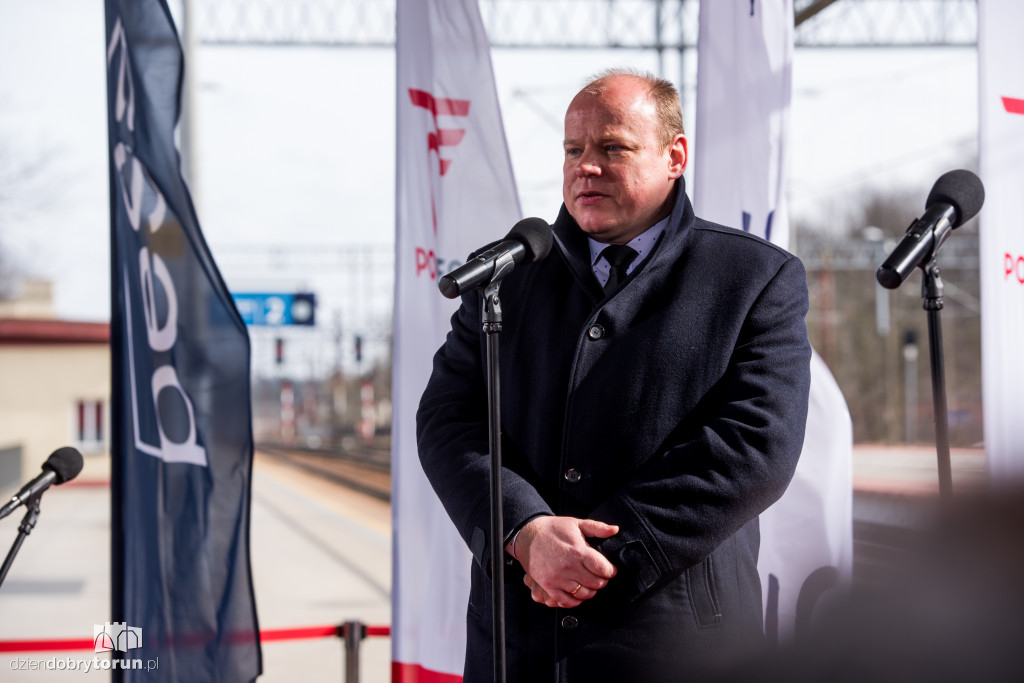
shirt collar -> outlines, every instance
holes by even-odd
[[[670,217],[667,216],[631,240],[627,245],[636,251],[638,255],[629,266],[628,271],[629,273],[649,255],[667,224]],[[592,266],[597,264],[601,252],[609,245],[597,241],[588,236]]]

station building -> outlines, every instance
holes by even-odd
[[[86,463],[80,480],[106,479],[109,475],[110,391],[110,368],[109,323],[58,320],[54,315],[51,283],[38,280],[24,280],[15,298],[0,300],[0,490],[8,490],[35,476],[50,453],[63,446],[73,446],[82,452]]]

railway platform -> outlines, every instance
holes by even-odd
[[[344,487],[258,452],[254,466],[252,510],[252,560],[258,613],[261,630],[339,624],[352,619],[371,625],[390,624],[390,505],[381,499]],[[42,499],[40,521],[22,547],[0,592],[0,640],[89,639],[93,634],[93,624],[109,622],[109,479],[105,468],[90,462],[78,479],[48,491]],[[338,637],[263,643],[264,673],[260,683],[338,683],[344,680],[344,643]],[[52,658],[92,659],[91,651],[40,651],[20,653],[0,652],[0,680],[16,683],[68,683],[81,680],[109,680],[109,671],[18,670],[18,659],[45,661]],[[384,636],[364,639],[360,652],[360,683],[386,683],[390,678],[390,640]],[[5,553],[17,532],[18,512],[0,525],[0,545]],[[7,498],[14,490],[0,492]]]

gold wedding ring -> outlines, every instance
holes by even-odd
[[[576,588],[571,591],[570,590],[570,595],[574,595],[579,591],[583,584],[579,583],[578,583],[576,587]]]

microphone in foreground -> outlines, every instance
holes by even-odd
[[[550,251],[553,241],[552,231],[547,222],[540,218],[532,217],[520,220],[499,244],[471,259],[466,263],[439,279],[438,286],[443,296],[453,299],[472,289],[490,284],[495,277],[498,261],[510,256],[515,265],[531,263],[545,258]],[[498,275],[503,278],[513,270],[509,268]]]
[[[926,201],[924,214],[912,223],[903,237],[876,272],[877,281],[885,288],[894,289],[901,285],[915,268],[929,263],[951,232],[978,213],[984,202],[984,188],[978,176],[968,170],[954,170],[944,174],[936,181]]]
[[[83,457],[77,449],[70,447],[62,447],[52,453],[42,466],[43,472],[24,486],[6,503],[0,509],[0,519],[4,518],[32,497],[41,493],[54,484],[59,485],[76,477],[81,471],[83,467]]]

